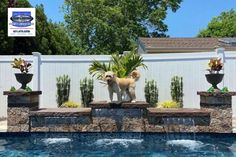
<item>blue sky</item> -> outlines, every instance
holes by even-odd
[[[166,33],[172,37],[195,37],[199,31],[200,30],[206,27],[209,22],[213,17],[218,16],[221,12],[230,10],[232,8],[236,10],[236,0],[183,0],[180,7],[177,11],[176,13],[171,13],[173,12],[169,11],[166,19],[165,22],[168,26],[169,31]],[[64,0],[29,0],[32,5],[34,6],[37,4],[43,4],[45,9],[45,12],[48,18],[55,22],[64,21],[64,16],[61,8],[62,4],[63,6]]]

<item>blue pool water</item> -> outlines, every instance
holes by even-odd
[[[198,134],[194,135],[190,133],[178,134],[166,134],[148,133],[144,134],[136,133],[54,133],[20,134],[2,133],[0,136],[0,157],[55,157],[98,157],[106,157],[110,156],[115,157],[168,157],[231,157],[236,156],[236,134]]]

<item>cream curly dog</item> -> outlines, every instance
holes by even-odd
[[[113,101],[113,93],[116,93],[117,95],[118,102],[121,102],[122,100],[122,96],[124,96],[125,92],[129,97],[131,102],[136,102],[135,87],[136,87],[135,83],[140,78],[140,74],[139,71],[135,70],[134,71],[133,70],[128,78],[120,78],[115,75],[114,72],[110,71],[106,72],[104,78],[108,85],[108,89],[109,93],[110,101]]]

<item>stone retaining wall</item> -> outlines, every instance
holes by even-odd
[[[231,101],[227,97],[225,105],[223,100],[220,104],[213,104],[212,101],[218,102],[212,98],[216,95],[210,96],[210,100],[206,100],[206,93],[198,93],[199,95],[203,94],[204,101],[201,96],[201,109],[166,109],[148,108],[148,104],[146,102],[126,103],[119,104],[103,102],[95,102],[91,103],[91,108],[82,108],[78,109],[68,108],[46,109],[38,109],[38,103],[40,92],[30,92],[21,94],[12,92],[5,92],[4,94],[8,95],[8,131],[11,132],[211,132],[228,133],[232,132],[232,120]],[[219,99],[218,94],[216,99]]]
[[[236,95],[236,93],[234,92],[221,93],[219,92],[212,93],[206,92],[199,92],[196,94],[200,95],[200,106],[202,110],[209,111],[211,114],[211,119],[210,126],[204,129],[206,129],[205,131],[211,132],[224,133],[232,133],[233,129],[232,124],[232,96]]]
[[[7,116],[8,114],[7,121],[7,126],[8,124],[7,131],[10,132],[29,132],[30,128],[30,118],[29,120],[30,115],[30,111],[37,110],[38,110],[39,106],[39,96],[41,93],[41,91],[37,91],[33,92],[4,92],[4,95],[8,95],[8,103]]]

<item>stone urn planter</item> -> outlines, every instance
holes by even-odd
[[[217,87],[217,83],[218,85],[223,79],[224,74],[214,73],[210,73],[212,74],[207,74],[205,75],[207,80],[212,86],[214,89],[220,89]]]
[[[17,73],[15,74],[16,80],[20,83],[21,83],[22,86],[19,88],[25,90],[26,89],[26,85],[32,80],[33,74],[25,73]]]
[[[15,73],[16,80],[22,85],[20,89],[17,90],[19,91],[23,90],[24,91],[26,90],[26,86],[28,82],[29,83],[32,80],[33,74],[28,73],[29,71],[30,66],[31,68],[31,63],[29,63],[23,59],[19,58],[20,59],[15,58],[12,64],[11,64],[13,68],[18,69],[19,69],[21,73]]]

